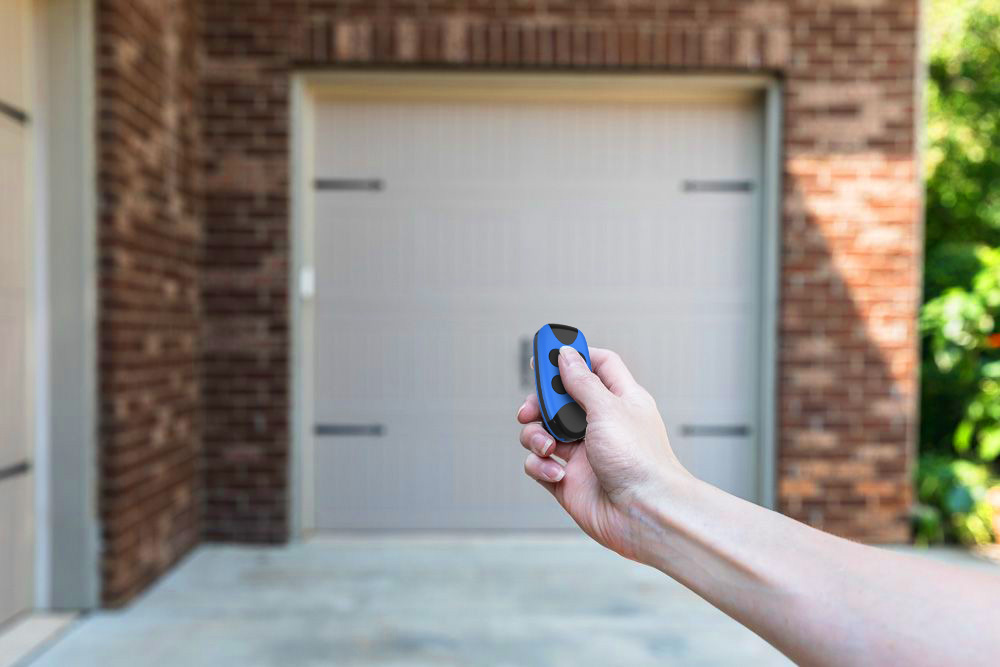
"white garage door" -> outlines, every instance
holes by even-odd
[[[29,270],[29,218],[27,190],[29,134],[27,124],[26,73],[28,2],[21,1],[0,3],[0,240],[0,400],[0,624],[29,607],[32,591],[32,479],[30,467],[32,452],[29,404],[28,360]]]
[[[310,252],[315,269],[311,414],[315,422],[312,519],[316,529],[520,529],[570,525],[544,491],[524,477],[514,412],[533,385],[525,361],[532,334],[544,322],[562,322],[582,328],[592,345],[616,348],[660,404],[678,457],[696,474],[750,500],[758,497],[757,407],[760,305],[762,113],[758,99],[736,94],[709,99],[637,102],[413,99],[319,101],[315,110],[315,207]]]

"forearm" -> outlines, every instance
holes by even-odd
[[[995,605],[1000,596],[1000,577],[980,576],[952,567],[842,540],[737,498],[684,475],[666,485],[662,493],[632,504],[633,541],[640,559],[671,576],[753,630],[797,662],[815,664],[905,662],[913,664],[982,661],[1000,652],[1000,614]],[[991,653],[983,654],[984,634],[990,634]],[[956,655],[956,650],[976,651],[969,656]]]

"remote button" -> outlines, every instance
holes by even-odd
[[[586,414],[578,403],[572,402],[562,407],[553,418],[553,426],[564,435],[572,439],[581,439],[585,434],[587,425]]]
[[[560,376],[557,375],[552,378],[551,384],[553,389],[559,394],[567,394]]]
[[[550,351],[548,356],[551,364],[558,367],[559,348]]]
[[[550,328],[555,337],[564,345],[571,345],[577,337],[578,329],[564,325],[554,324],[549,324]]]

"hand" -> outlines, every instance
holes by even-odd
[[[645,561],[638,532],[635,508],[651,502],[663,494],[673,481],[691,477],[680,464],[670,447],[664,424],[651,395],[637,383],[618,355],[608,350],[591,347],[592,373],[577,351],[565,345],[557,358],[565,390],[586,410],[588,424],[585,439],[576,443],[556,442],[541,424],[537,396],[529,395],[517,413],[518,422],[527,425],[521,430],[520,443],[531,452],[524,463],[526,474],[541,483],[585,532],[599,543],[630,559]]]

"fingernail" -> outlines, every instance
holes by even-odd
[[[560,349],[560,356],[564,357],[568,363],[579,363],[582,359],[578,352],[573,347],[569,346],[562,346]]]
[[[527,405],[526,401],[518,408],[517,412],[516,417],[519,418],[521,413],[525,408]]]
[[[563,467],[554,461],[544,461],[541,468],[542,473],[549,481],[556,482],[560,481],[563,478],[565,471]]]
[[[550,448],[553,443],[552,439],[540,434],[536,434],[532,439],[532,443],[536,451],[540,452],[540,456],[547,456]]]

